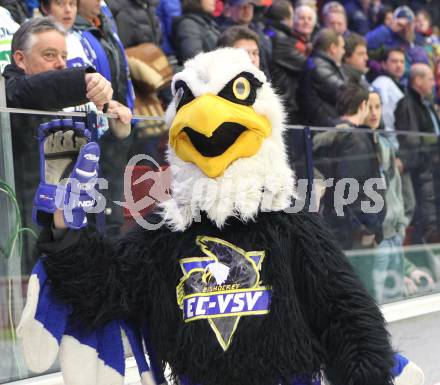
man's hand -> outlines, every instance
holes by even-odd
[[[416,293],[418,289],[416,284],[415,283],[412,279],[408,277],[404,277],[404,288],[406,296],[410,296],[415,294]]]
[[[404,277],[405,289],[407,295],[412,295],[416,293],[422,286],[423,290],[432,290],[434,287],[434,283],[433,279],[430,274],[420,269],[415,269],[410,273],[408,277]]]
[[[106,79],[99,73],[88,73],[85,75],[86,89],[86,97],[97,106],[98,110],[102,110],[105,104],[110,103],[113,95],[113,90],[110,82]]]
[[[395,164],[400,174],[402,174],[404,171],[404,166],[400,158],[396,158],[395,160]]]
[[[132,114],[129,108],[116,101],[112,100],[108,105],[108,110],[107,112],[112,114],[117,115],[118,119],[117,120],[113,119],[109,119],[109,123],[110,129],[114,135],[118,138],[123,139],[127,137],[130,133],[131,129],[131,124]]]
[[[55,229],[68,229],[68,227],[65,222],[64,219],[64,215],[62,210],[57,209],[54,214],[53,224]]]
[[[411,272],[409,277],[420,287],[423,283],[424,280],[427,284],[423,286],[425,286],[430,289],[434,288],[434,283],[433,279],[430,274],[423,270],[417,269],[416,269]]]

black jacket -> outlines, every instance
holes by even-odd
[[[57,71],[50,71],[35,75],[25,75],[24,71],[13,64],[6,66],[3,75],[6,81],[7,107],[34,109],[54,111],[67,107],[81,105],[87,102],[86,93],[85,72],[93,69],[74,68]],[[36,136],[38,126],[45,121],[49,121],[55,117],[36,115],[11,114],[11,125],[16,193],[22,216],[23,227],[32,227],[31,217],[33,202],[33,197],[39,181],[39,148]]]
[[[273,85],[281,96],[287,111],[289,124],[299,124],[299,107],[296,98],[296,94],[298,86],[299,77],[306,61],[306,56],[296,49],[295,46],[297,39],[289,28],[281,23],[271,22],[270,34],[272,41],[272,57],[270,69]]]
[[[86,72],[96,72],[91,68],[72,68],[56,71],[49,71],[34,75],[26,75],[24,71],[14,64],[6,65],[3,75],[6,81],[7,106],[15,108],[24,108],[56,111],[66,107],[80,105],[87,102],[85,76]]]
[[[425,104],[419,94],[413,88],[408,88],[408,92],[398,103],[395,112],[395,129],[399,131],[407,131],[429,133],[436,134],[430,111],[436,119],[440,128],[440,123],[436,113],[431,104]],[[432,140],[428,140],[418,136],[399,135],[398,137],[400,146],[399,155],[403,163],[406,170],[412,171],[424,166],[428,160],[424,152],[427,144],[432,143]]]
[[[25,0],[0,0],[0,6],[4,7],[5,8],[10,12],[12,17],[17,24],[22,24],[25,20],[31,16],[27,7]]]
[[[340,87],[346,83],[346,79],[340,67],[326,53],[319,51],[315,51],[307,61],[303,72],[300,78],[300,82],[298,90],[298,100],[302,114],[302,123],[314,126],[333,126],[338,117],[336,110],[336,105],[337,95]]]
[[[136,46],[142,43],[149,42],[160,46],[161,36],[159,21],[155,13],[158,0],[107,0],[106,2],[112,13],[116,22],[118,30],[118,34],[125,48]]]
[[[426,239],[434,233],[440,231],[440,208],[439,204],[440,178],[439,172],[440,166],[440,157],[438,143],[436,136],[427,137],[399,135],[399,156],[404,166],[404,170],[410,173],[413,183],[416,200],[415,224],[423,233]],[[395,130],[430,133],[436,134],[430,110],[440,128],[440,122],[431,104],[425,104],[420,95],[414,89],[409,88],[406,96],[399,101],[395,113]]]
[[[173,42],[175,46],[177,58],[181,65],[187,60],[194,57],[198,53],[211,51],[216,48],[217,42],[220,35],[220,31],[213,17],[208,14],[200,12],[186,12],[180,17],[175,19],[173,23]]]
[[[358,84],[368,89],[370,85],[367,80],[365,75],[362,72],[347,64],[342,64],[342,71],[347,81],[357,84]]]
[[[261,213],[252,221],[245,223],[232,217],[221,231],[204,216],[183,232],[173,232],[166,227],[153,231],[138,228],[120,240],[103,239],[80,231],[69,231],[59,242],[51,242],[49,233],[40,240],[39,247],[48,276],[58,298],[73,307],[73,317],[86,327],[101,325],[113,319],[130,318],[149,329],[150,341],[162,364],[168,363],[175,378],[185,380],[184,384],[221,385],[272,385],[291,382],[295,376],[305,383],[308,376],[318,376],[322,368],[331,384],[387,385],[391,383],[391,371],[394,361],[382,315],[359,281],[346,257],[334,243],[316,215],[307,213],[289,214],[280,211]],[[231,244],[245,251],[264,252],[264,258],[259,266],[258,285],[269,287],[272,294],[269,313],[264,315],[242,315],[237,321],[234,316],[217,318],[210,321],[221,326],[221,336],[228,339],[231,331],[235,328],[229,348],[223,351],[207,318],[184,322],[188,312],[179,307],[175,288],[181,297],[192,293],[212,293],[223,297],[225,289],[212,278],[203,285],[202,272],[190,270],[188,281],[184,281],[180,263],[188,256],[193,260],[214,255],[230,268],[225,285],[236,284],[241,291],[253,286],[254,280],[242,279],[254,275],[255,270],[231,248]],[[199,239],[206,247],[204,253],[196,242]]]
[[[333,186],[326,189],[322,203],[322,211],[324,218],[329,225],[342,247],[347,250],[361,247],[363,236],[373,236],[377,244],[383,239],[382,225],[386,212],[384,196],[386,190],[374,188],[380,196],[383,202],[383,209],[378,213],[366,213],[361,202],[371,202],[370,197],[366,195],[364,188],[367,181],[371,178],[381,179],[380,169],[374,136],[361,132],[336,132],[328,131],[315,135],[313,142],[315,161],[315,167],[322,173],[325,178],[334,178]],[[341,206],[341,191],[335,191],[336,182],[344,178],[351,178],[357,181],[359,188],[359,192],[353,203]],[[353,128],[354,126],[349,123],[341,121],[337,126],[343,128]]]

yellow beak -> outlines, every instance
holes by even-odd
[[[255,155],[261,147],[264,140],[271,135],[271,125],[267,118],[256,113],[252,107],[237,104],[215,95],[205,94],[184,105],[177,113],[170,130],[170,145],[182,160],[196,164],[210,178],[221,176],[231,163],[238,159]],[[220,143],[221,154],[210,155],[210,146],[219,148]],[[243,127],[237,133],[238,137],[231,136],[232,127]],[[195,145],[194,137],[202,138]],[[195,135],[188,135],[189,131]],[[221,146],[225,146],[224,151]]]

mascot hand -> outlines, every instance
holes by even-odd
[[[63,211],[64,219],[67,226],[74,229],[78,229],[87,226],[86,211],[94,207],[95,203],[94,195],[96,191],[94,187],[96,183],[98,163],[100,153],[98,144],[90,141],[90,133],[85,127],[83,123],[74,123],[69,119],[64,120],[57,120],[40,125],[38,132],[38,137],[40,145],[40,183],[34,199],[33,220],[42,226],[52,221],[51,215],[58,209]]]

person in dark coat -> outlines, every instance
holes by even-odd
[[[341,68],[341,61],[345,52],[344,47],[344,38],[332,29],[322,29],[317,35],[314,41],[314,51],[305,64],[304,70],[301,76],[297,96],[302,114],[302,123],[314,126],[333,126],[335,121],[338,117],[336,110],[337,95],[339,88],[346,83],[346,78]]]
[[[267,14],[269,30],[273,48],[270,69],[273,85],[282,97],[288,116],[288,124],[299,124],[299,107],[296,100],[296,94],[298,83],[298,79],[306,61],[306,56],[295,47],[298,40],[293,33],[293,8],[289,2],[285,0],[277,0],[268,9]]]
[[[434,136],[426,137],[403,135],[398,136],[400,147],[399,153],[403,166],[403,172],[409,172],[413,183],[416,201],[416,208],[413,221],[416,231],[414,242],[438,242],[440,238],[440,209],[437,195],[440,188],[440,176],[438,172],[440,165],[440,160],[437,140],[434,135],[440,134],[440,122],[432,104],[429,100],[432,95],[434,80],[432,69],[427,65],[419,63],[411,66],[410,79],[410,86],[407,93],[398,103],[395,112],[395,130],[430,133]]]
[[[376,185],[374,189],[376,196],[374,203],[376,210],[369,212],[364,209],[366,203],[371,204],[373,196],[368,195],[367,182],[373,178],[377,181],[382,180],[373,136],[363,132],[343,132],[327,131],[315,135],[313,142],[316,161],[314,166],[327,178],[334,178],[333,186],[328,188],[323,197],[322,210],[323,215],[343,249],[371,248],[380,243],[383,237],[382,226],[386,211],[384,197],[386,186]],[[368,104],[369,94],[368,90],[357,84],[350,83],[343,87],[338,94],[337,110],[339,117],[336,128],[353,128],[362,127],[369,112]],[[359,188],[356,198],[350,203],[343,205],[341,200],[343,196],[349,196],[346,186],[342,191],[338,191],[337,183],[344,178],[350,178]],[[356,191],[356,187],[349,185],[351,191]]]
[[[187,60],[202,52],[207,52],[216,48],[217,42],[220,35],[220,31],[213,17],[215,9],[215,0],[182,0],[182,6],[183,12],[182,16],[176,19],[173,24],[173,41],[175,45],[177,59],[181,65]]]
[[[270,70],[272,78],[272,83],[283,101],[287,115],[287,124],[294,125],[300,123],[300,115],[299,106],[296,98],[296,94],[301,73],[306,61],[306,56],[296,44],[301,44],[293,32],[294,16],[293,8],[289,2],[284,0],[276,0],[268,9],[267,15],[268,19],[268,31],[272,41],[272,59],[270,65]],[[305,178],[304,146],[303,131],[292,129],[288,129],[285,134],[285,138],[288,149],[288,153],[291,166],[295,171],[298,178]]]
[[[156,13],[157,0],[107,0],[106,3],[110,9],[116,22],[119,37],[126,48],[136,46],[145,42],[150,42],[160,46],[161,38],[161,34],[159,22]]]
[[[345,42],[345,54],[344,54],[342,67],[343,71],[349,80],[355,83],[360,84],[368,88],[369,84],[365,76],[369,69],[368,66],[368,56],[366,40],[361,36],[355,33],[351,33],[344,38]]]
[[[110,83],[92,68],[79,67],[66,69],[66,61],[67,53],[65,37],[65,31],[48,18],[36,18],[24,23],[13,36],[12,47],[13,63],[5,67],[3,75],[6,81],[6,89],[7,107],[22,108],[56,111],[68,107],[81,105],[91,101],[98,105],[103,105],[111,100],[112,90]],[[34,194],[39,182],[39,152],[38,143],[35,139],[38,126],[44,121],[48,121],[51,118],[32,115],[12,114],[11,119],[15,182],[15,188],[22,218],[22,226],[27,227],[32,227],[31,215]],[[86,94],[96,92],[96,96],[89,99]],[[30,256],[28,249],[24,264]]]
[[[259,36],[260,58],[260,66],[266,76],[271,77],[269,65],[272,53],[272,45],[271,40],[267,35],[265,29],[265,24],[263,16],[264,7],[259,7],[257,0],[225,0],[225,7],[221,16],[216,19],[219,26],[222,31],[233,26],[245,26],[252,30]]]

